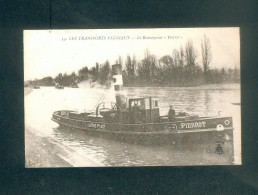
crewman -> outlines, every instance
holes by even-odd
[[[175,119],[175,111],[172,106],[173,105],[170,105],[170,109],[168,113],[168,118],[170,122],[174,121]]]

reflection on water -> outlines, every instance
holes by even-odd
[[[107,107],[116,100],[113,89],[89,88],[67,88],[60,90],[50,87],[42,87],[34,91],[25,97],[25,124],[30,126],[37,130],[41,135],[50,137],[57,141],[59,141],[72,148],[77,152],[86,154],[90,158],[103,164],[109,166],[165,165],[174,165],[176,162],[169,148],[147,147],[135,145],[131,145],[124,143],[89,136],[84,132],[80,130],[60,129],[57,124],[51,121],[51,116],[53,111],[64,109],[92,110],[98,102],[105,101]],[[240,157],[241,149],[241,130],[240,107],[231,103],[240,103],[240,84],[228,84],[226,85],[214,85],[197,87],[159,88],[125,88],[125,92],[128,97],[150,96],[159,98],[160,115],[166,115],[171,104],[177,112],[187,112],[190,114],[197,114],[200,116],[217,116],[219,111],[221,111],[221,116],[232,116],[235,129],[234,134],[235,160],[237,164],[242,162]],[[180,154],[183,158],[189,154]]]

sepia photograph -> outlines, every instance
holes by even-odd
[[[240,29],[236,27],[211,28],[162,28],[128,29],[29,30],[23,30],[24,50],[24,74],[25,168],[78,167],[185,166],[220,165],[241,165],[241,98],[240,65]]]

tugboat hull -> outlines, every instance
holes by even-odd
[[[176,122],[154,123],[144,124],[123,124],[96,122],[73,119],[67,117],[70,111],[57,111],[52,115],[52,120],[62,126],[74,129],[79,129],[86,132],[88,135],[100,137],[133,144],[138,144],[146,146],[161,146],[170,147],[175,153],[184,154],[189,153],[190,156],[195,154],[206,159],[206,164],[222,164],[220,165],[231,164],[234,160],[233,136],[232,117],[210,118],[205,118],[197,120],[193,120]]]

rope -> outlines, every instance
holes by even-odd
[[[92,112],[95,110],[98,105],[99,105],[100,101],[102,101],[103,98],[104,100],[104,98],[106,94],[106,93],[103,92],[102,95],[94,107],[91,111]]]

